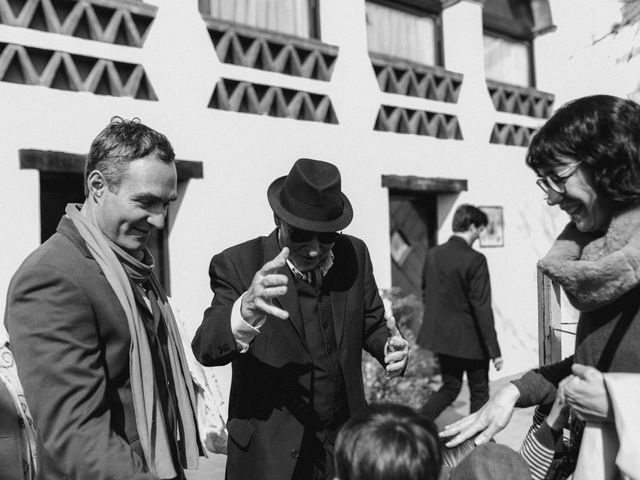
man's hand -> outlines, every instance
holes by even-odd
[[[481,432],[475,440],[475,444],[479,445],[487,442],[492,438],[500,431],[506,427],[510,420],[514,410],[516,402],[520,395],[518,389],[513,384],[509,384],[497,392],[481,409],[470,415],[448,426],[440,433],[440,437],[451,437],[457,435],[453,439],[446,443],[446,447],[455,447],[476,434]]]
[[[386,326],[390,336],[385,345],[385,356],[384,361],[388,379],[393,378],[402,374],[408,362],[409,352],[410,349],[408,341],[403,338],[397,326],[391,309],[391,305],[389,301],[384,298]]]
[[[580,418],[586,421],[597,422],[613,421],[613,414],[611,405],[604,381],[604,377],[602,373],[595,368],[578,364],[573,364],[572,369],[573,375],[568,378],[562,385],[565,401]]]
[[[280,253],[272,260],[266,263],[255,275],[251,285],[242,298],[240,312],[243,319],[249,324],[254,325],[267,315],[271,315],[286,320],[289,316],[288,312],[273,305],[272,299],[284,295],[287,291],[288,276],[276,272],[285,265],[290,250],[285,246]]]
[[[493,364],[496,370],[496,371],[500,371],[502,368],[504,363],[502,357],[497,357],[493,359],[492,360]]]

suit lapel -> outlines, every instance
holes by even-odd
[[[288,276],[287,292],[285,295],[274,298],[273,303],[277,306],[285,310],[289,313],[289,317],[288,321],[292,324],[300,339],[301,343],[308,352],[309,350],[305,339],[303,321],[300,309],[298,296],[293,276],[289,268],[285,265],[279,272]],[[268,238],[265,244],[264,259],[263,264],[274,259],[281,250],[278,244],[277,237],[277,229]]]
[[[337,291],[333,290],[330,292],[333,317],[336,340],[336,344],[338,348],[340,347],[343,334],[346,315],[346,307],[347,303],[346,299],[347,295],[346,291]],[[334,264],[333,268],[335,268]]]

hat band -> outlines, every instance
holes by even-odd
[[[331,221],[335,220],[341,216],[343,212],[343,204],[342,199],[338,205],[327,207],[317,207],[301,202],[288,194],[283,188],[280,193],[280,198],[282,206],[290,213],[306,220],[313,221]]]

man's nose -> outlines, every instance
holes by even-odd
[[[156,229],[160,230],[164,228],[165,224],[166,212],[163,208],[159,211],[157,211],[150,213],[146,221]]]
[[[310,257],[314,257],[318,255],[319,255],[320,248],[320,244],[318,240],[317,234],[315,234],[311,240],[307,243],[307,248],[308,254]]]

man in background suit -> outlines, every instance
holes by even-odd
[[[24,260],[9,285],[5,320],[25,396],[43,441],[42,479],[121,480],[185,479],[183,468],[196,468],[201,449],[197,434],[193,388],[173,315],[163,290],[153,273],[153,259],[146,247],[151,231],[164,228],[167,207],[176,197],[177,178],[173,149],[166,137],[136,120],[128,121],[116,117],[93,141],[85,164],[85,203],[68,205],[55,234]]]
[[[474,250],[472,246],[488,223],[487,215],[476,207],[464,203],[455,210],[452,224],[453,236],[445,243],[429,250],[423,270],[424,318],[418,337],[419,345],[437,354],[444,384],[438,391],[432,394],[422,408],[421,413],[431,420],[435,420],[445,408],[455,400],[461,388],[463,374],[466,370],[470,393],[470,413],[476,412],[489,398],[488,373],[490,358],[498,371],[503,364],[495,330],[491,301],[490,279],[485,256]]]
[[[212,258],[209,271],[214,298],[191,344],[196,357],[206,366],[232,364],[232,381],[229,402],[227,476],[228,480],[312,480],[333,478],[333,449],[338,428],[352,415],[366,407],[361,367],[363,347],[385,366],[390,377],[401,374],[406,366],[409,345],[400,335],[392,319],[385,325],[384,307],[377,288],[367,247],[361,239],[340,233],[352,220],[352,206],[341,190],[340,173],[334,164],[310,159],[298,159],[287,176],[276,179],[269,187],[267,196],[275,218],[276,229],[267,237],[259,237],[228,249]]]

